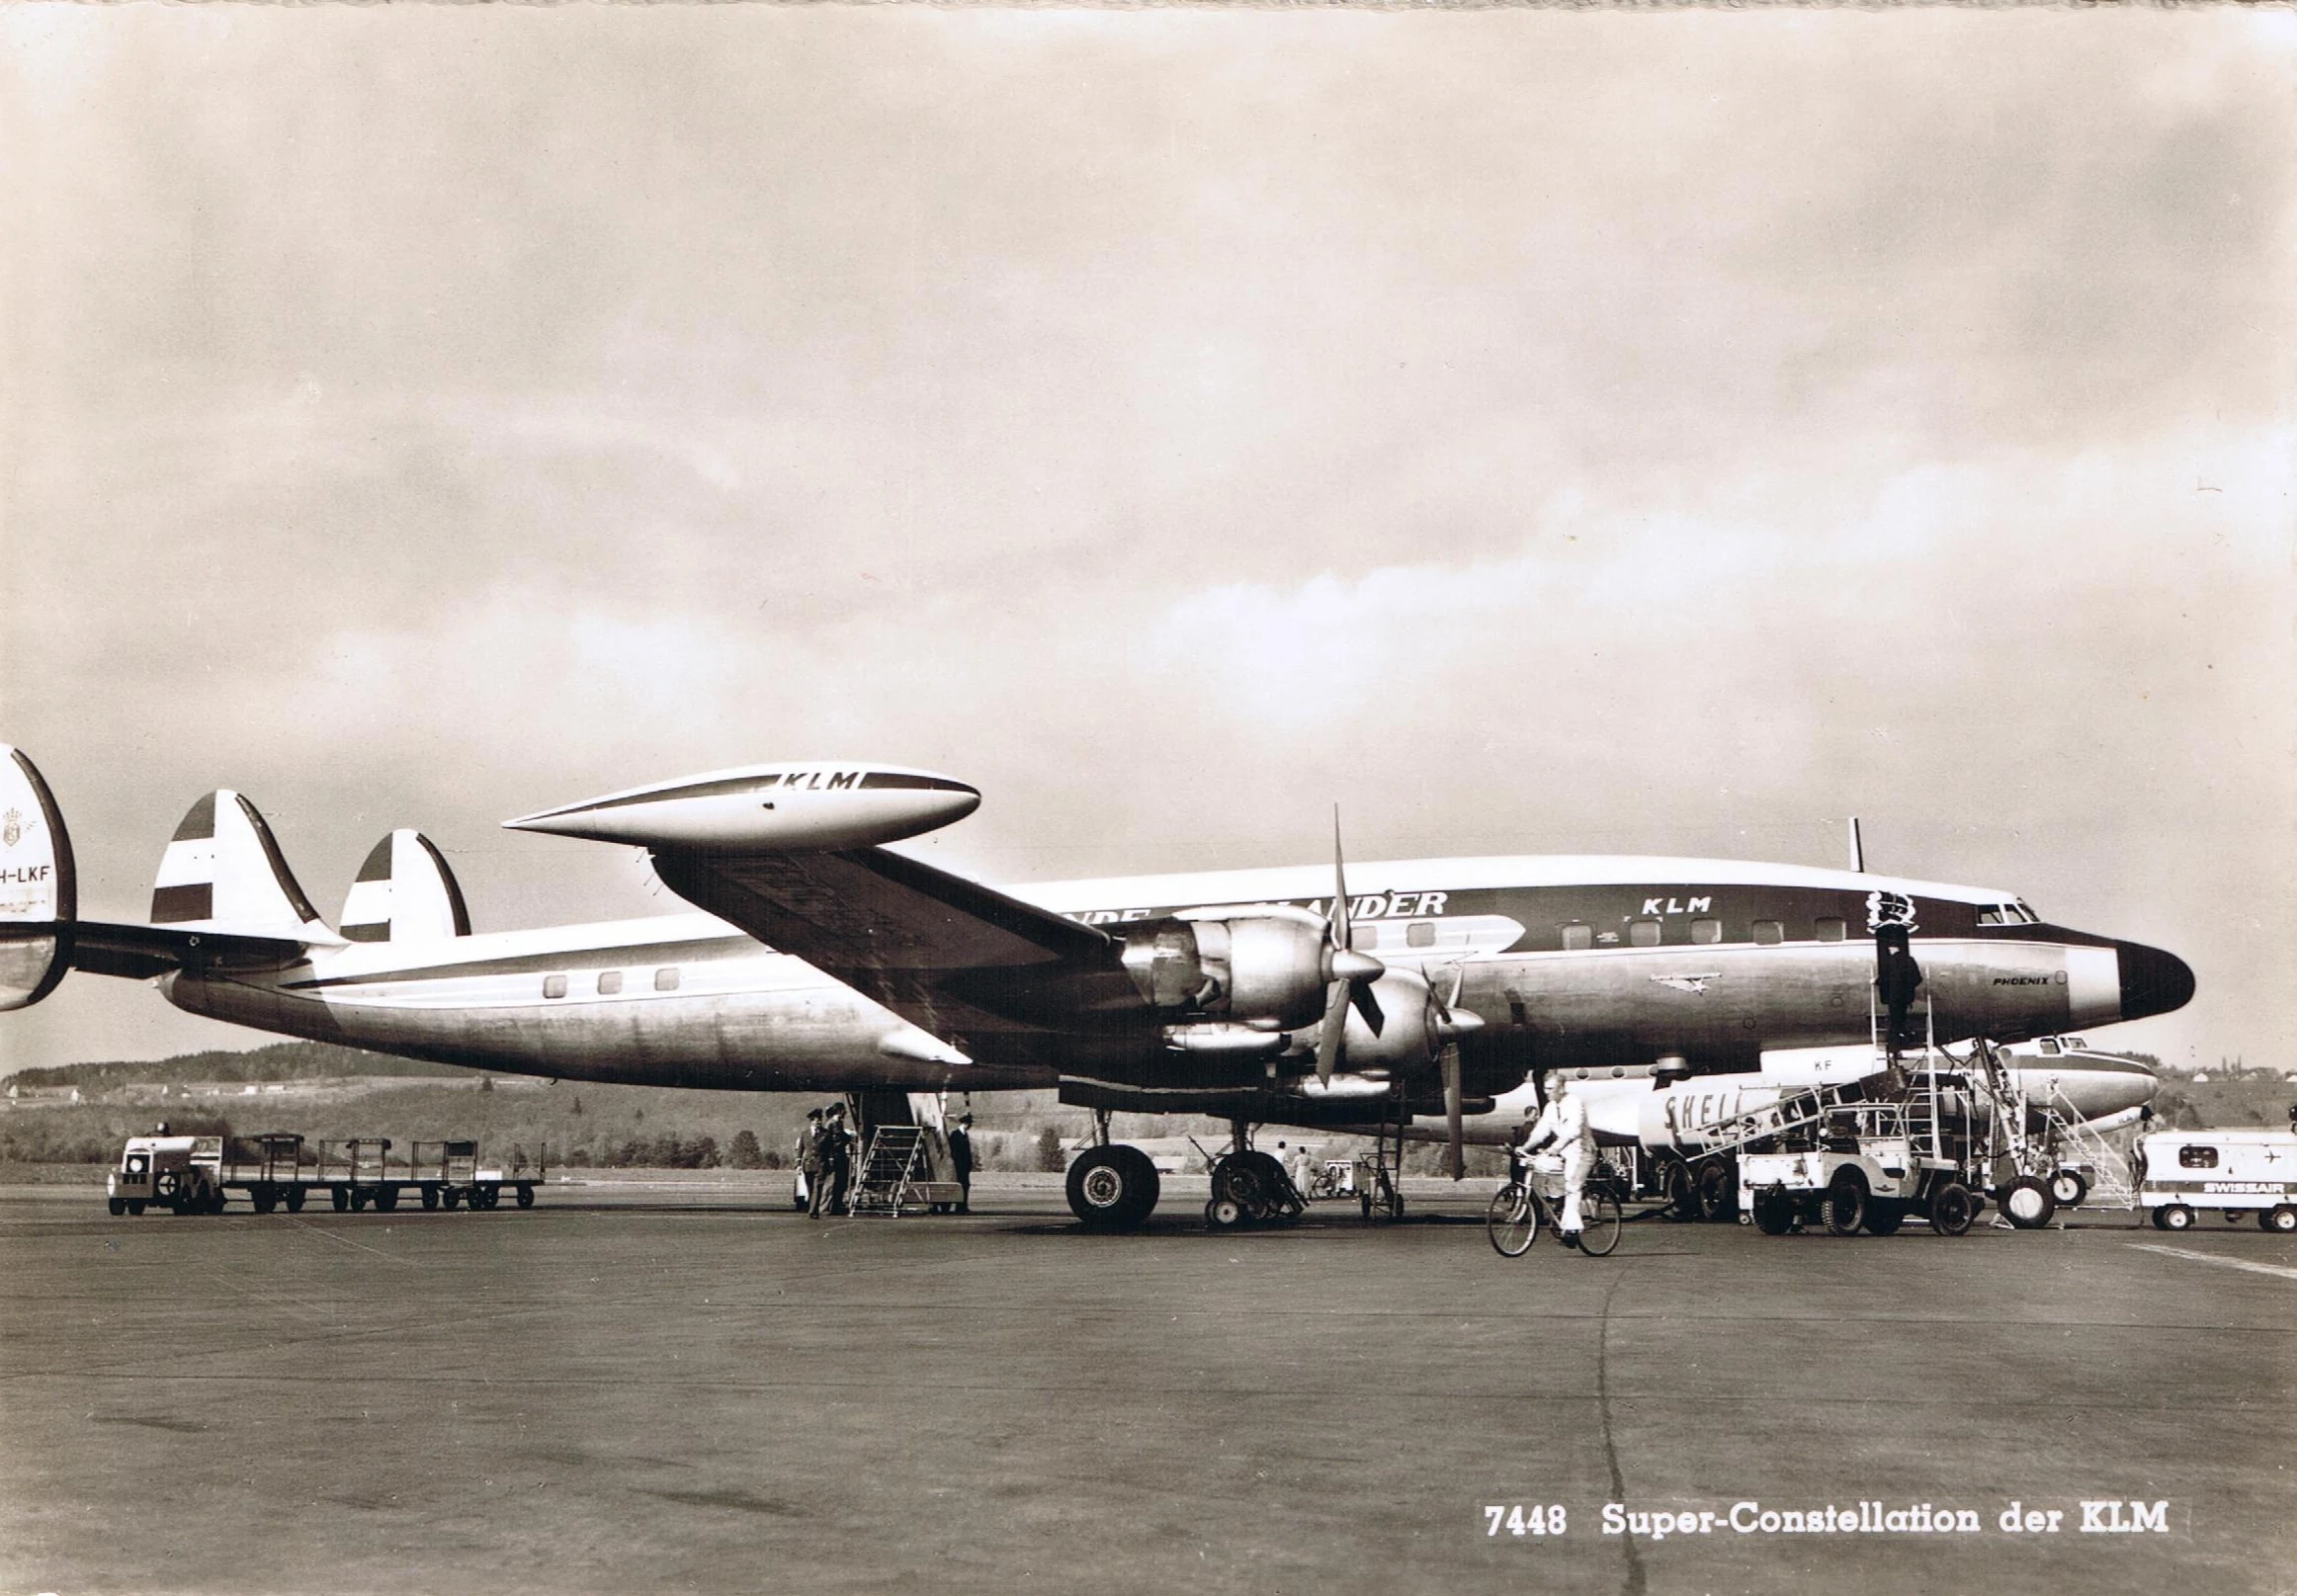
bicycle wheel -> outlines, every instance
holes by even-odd
[[[1596,1189],[1584,1192],[1582,1199],[1582,1229],[1578,1245],[1584,1254],[1599,1257],[1610,1255],[1618,1246],[1623,1222],[1621,1208],[1615,1195],[1607,1189]]]
[[[1537,1238],[1540,1221],[1538,1208],[1529,1191],[1519,1184],[1509,1183],[1495,1193],[1487,1207],[1486,1219],[1487,1235],[1494,1249],[1506,1257],[1519,1257],[1527,1251]]]

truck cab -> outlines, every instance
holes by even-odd
[[[154,1135],[128,1138],[118,1167],[107,1176],[108,1208],[113,1215],[142,1214],[149,1205],[158,1204],[181,1214],[220,1212],[225,1199],[221,1183],[222,1143],[221,1137]]]

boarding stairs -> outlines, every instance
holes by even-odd
[[[924,1128],[914,1123],[884,1123],[874,1129],[856,1181],[849,1193],[849,1210],[854,1216],[875,1215],[898,1217],[905,1212],[943,1207],[955,1208],[963,1196],[958,1182],[933,1180],[932,1159]]]

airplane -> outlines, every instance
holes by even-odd
[[[655,876],[701,913],[477,935],[443,853],[417,831],[394,831],[367,856],[335,930],[305,897],[255,806],[228,788],[197,800],[167,844],[147,926],[78,919],[70,839],[49,787],[24,752],[0,749],[0,1010],[41,1001],[71,970],[153,982],[179,1009],[260,1029],[490,1070],[576,1079],[746,1090],[1057,1090],[1061,1101],[1094,1110],[1100,1134],[1068,1170],[1070,1208],[1089,1229],[1137,1228],[1157,1205],[1159,1178],[1147,1154],[1106,1139],[1111,1110],[1225,1117],[1245,1158],[1254,1124],[1328,1127],[1441,1114],[1457,1175],[1467,1120],[1546,1068],[1642,1065],[1701,1074],[1754,1070],[1764,1051],[1871,1040],[1878,924],[1909,930],[1936,1038],[2012,1040],[2163,1013],[2192,998],[2192,971],[2170,952],[2045,923],[2015,893],[1805,866],[1672,858],[1535,856],[1343,863],[1290,867],[990,888],[886,847],[960,820],[982,801],[977,788],[926,770],[853,760],[764,763],[626,789],[504,822],[509,828],[646,849]]]

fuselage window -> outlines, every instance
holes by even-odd
[[[1638,919],[1630,923],[1630,942],[1632,946],[1641,947],[1657,946],[1661,943],[1662,923],[1655,919]]]
[[[605,971],[598,974],[596,982],[596,991],[601,996],[610,996],[618,994],[622,990],[623,978],[621,971]]]
[[[2203,1145],[2190,1145],[2179,1148],[2179,1167],[2190,1169],[2205,1169],[2216,1168],[2218,1161],[2218,1153],[2216,1147]]]
[[[543,992],[546,998],[553,999],[566,998],[568,990],[568,977],[562,974],[548,976],[544,982]]]
[[[1374,924],[1356,923],[1350,927],[1350,941],[1352,949],[1357,952],[1375,952],[1381,944],[1381,928]]]
[[[1779,945],[1783,940],[1783,928],[1780,922],[1773,920],[1756,920],[1752,927],[1752,938],[1756,944],[1766,946]]]
[[[1590,925],[1575,922],[1562,926],[1562,946],[1565,951],[1584,951],[1592,949],[1594,941],[1593,929]]]
[[[1436,928],[1432,922],[1416,921],[1408,925],[1406,935],[1406,946],[1413,948],[1432,948],[1436,942]]]
[[[1691,940],[1696,945],[1712,945],[1721,943],[1723,927],[1720,919],[1702,918],[1693,920],[1691,927]]]
[[[680,983],[679,970],[675,967],[663,967],[655,971],[653,981],[654,990],[658,992],[670,992],[678,990]]]
[[[1838,917],[1820,917],[1814,921],[1814,934],[1817,941],[1838,943],[1845,940],[1845,921]]]
[[[2046,1055],[2057,1056],[2060,1052],[2060,1043],[2054,1038],[2041,1038],[2038,1044],[2041,1052]]]

